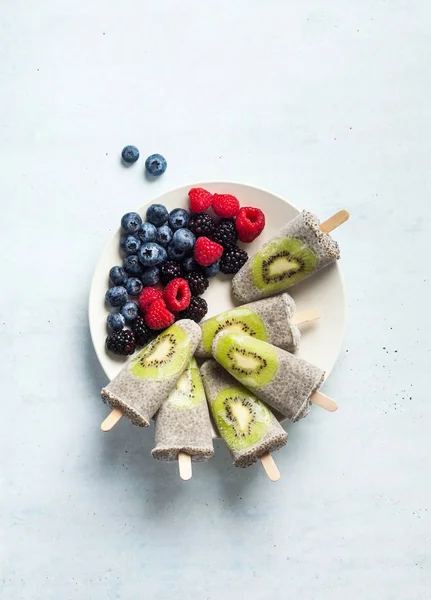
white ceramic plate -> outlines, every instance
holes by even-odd
[[[340,351],[345,329],[346,315],[346,298],[339,264],[335,264],[288,290],[297,304],[297,311],[309,309],[318,309],[321,313],[321,318],[317,321],[301,326],[302,335],[299,356],[320,367],[329,375],[334,366]],[[188,209],[188,190],[192,187],[202,187],[212,192],[229,193],[237,196],[243,206],[253,206],[261,208],[266,216],[266,227],[257,240],[244,246],[250,254],[257,250],[262,244],[278,233],[281,227],[297,215],[299,210],[287,201],[267,191],[243,184],[224,182],[203,182],[175,189],[155,199],[151,203],[160,203],[166,206],[169,211],[178,207]],[[111,267],[122,264],[119,243],[121,233],[119,229],[104,249],[95,270],[91,286],[89,301],[89,320],[92,339],[97,356],[108,379],[113,379],[125,363],[124,357],[114,357],[105,351],[105,340],[107,335],[106,318],[108,310],[104,300],[105,293],[109,285],[108,274]],[[210,280],[210,285],[204,295],[209,307],[207,318],[234,307],[230,291],[231,277],[219,275]],[[148,204],[137,211],[144,217]],[[332,215],[319,215],[322,220]],[[135,207],[123,207],[128,210],[135,210]],[[120,209],[118,217],[119,222],[122,215]]]

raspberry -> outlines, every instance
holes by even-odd
[[[190,302],[191,294],[188,282],[182,278],[176,278],[169,282],[165,289],[164,298],[167,306],[170,310],[178,312],[186,309]]]
[[[148,327],[153,330],[159,330],[164,329],[169,326],[174,322],[175,318],[173,314],[166,308],[166,305],[163,299],[158,299],[153,301],[149,307],[145,316],[145,320]]]
[[[215,213],[221,217],[228,218],[235,217],[238,213],[240,206],[238,199],[234,196],[229,194],[214,194],[212,203],[212,207]]]
[[[172,279],[182,276],[182,271],[181,267],[178,263],[173,261],[170,261],[163,264],[160,268],[160,280],[163,285],[167,285]]]
[[[131,322],[131,327],[135,335],[135,340],[137,345],[142,346],[146,345],[150,340],[151,336],[151,332],[145,323],[145,320],[141,316],[137,316],[135,320]]]
[[[211,236],[215,229],[215,224],[211,216],[206,213],[196,215],[191,215],[188,225],[188,229],[189,229],[194,233],[196,237],[204,236],[211,237]]]
[[[135,350],[136,346],[135,341],[135,337],[133,331],[123,329],[122,331],[116,332],[111,333],[106,339],[106,348],[111,352],[115,354],[122,355],[128,355],[132,354]]]
[[[189,306],[185,311],[181,313],[181,318],[193,320],[198,323],[207,313],[208,309],[207,303],[204,298],[192,296]]]
[[[155,300],[163,299],[163,293],[159,289],[152,287],[145,287],[140,294],[138,303],[141,310],[144,314]]]
[[[235,246],[225,250],[222,257],[220,261],[220,269],[222,273],[229,274],[233,274],[238,272],[243,265],[247,262],[248,258],[247,252],[239,247]]]
[[[264,214],[260,209],[251,207],[242,207],[240,210],[236,219],[236,228],[238,232],[239,239],[243,242],[251,242],[258,237],[265,227],[265,218]]]
[[[192,188],[189,192],[190,208],[193,213],[201,213],[206,210],[211,206],[213,195],[209,192],[202,188]]]
[[[199,237],[196,242],[194,250],[194,257],[197,263],[203,266],[208,266],[212,264],[218,260],[221,256],[223,252],[223,247],[215,242],[206,237]]]
[[[217,242],[225,248],[235,246],[238,238],[234,219],[221,219],[219,223],[212,236],[213,241]]]
[[[191,272],[186,275],[185,278],[188,283],[192,296],[199,296],[205,292],[209,285],[209,282],[207,278],[205,278],[203,274],[196,272]]]

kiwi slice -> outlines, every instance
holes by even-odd
[[[142,350],[130,363],[129,369],[135,376],[146,379],[159,380],[167,379],[179,374],[185,369],[187,363],[190,358],[190,339],[187,333],[180,327],[173,325],[162,333]]]
[[[256,287],[261,290],[272,294],[282,291],[302,280],[312,272],[317,263],[317,256],[311,251],[298,239],[285,237],[279,237],[273,239],[264,246],[251,261],[250,269],[253,282]]]
[[[247,335],[229,332],[223,332],[218,337],[213,346],[213,354],[217,361],[232,375],[245,386],[253,389],[261,387],[269,383],[273,380],[278,368],[278,360],[276,349],[270,344]]]
[[[271,423],[271,414],[268,408],[250,392],[243,387],[239,385],[226,388],[219,392],[215,399],[211,404],[211,411],[219,431],[229,448],[236,450],[246,449],[260,441],[266,434]]]
[[[190,360],[188,367],[178,380],[176,386],[169,396],[167,402],[180,409],[188,409],[198,405],[206,399],[202,382],[197,364],[194,358]]]
[[[240,332],[265,341],[267,340],[267,333],[265,325],[261,318],[253,311],[247,307],[240,307],[225,312],[206,321],[201,325],[202,333],[202,340],[203,346],[206,352],[210,353],[212,341],[217,334],[225,330]]]

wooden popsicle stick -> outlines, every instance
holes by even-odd
[[[347,210],[341,210],[325,221],[320,225],[320,230],[325,233],[329,233],[342,224],[347,221],[350,215]]]
[[[178,457],[179,472],[182,480],[186,481],[192,478],[192,471],[191,456],[183,452],[179,452]]]
[[[335,412],[338,408],[337,402],[319,391],[315,391],[310,398],[310,401],[324,409],[331,412]]]
[[[296,325],[312,321],[319,319],[321,315],[320,311],[316,310],[309,310],[307,311],[301,311],[293,315],[292,319],[292,323]]]
[[[116,407],[111,412],[106,419],[102,422],[101,427],[101,431],[107,432],[111,430],[119,421],[123,417],[124,412],[122,408]]]
[[[279,481],[281,476],[278,468],[273,458],[269,452],[260,458],[261,463],[268,477],[271,481],[275,482]]]

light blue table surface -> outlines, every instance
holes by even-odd
[[[1,280],[0,317],[0,596],[1,600],[225,599],[376,600],[425,600],[431,598],[431,411],[430,378],[431,63],[430,4],[424,0],[293,1],[138,1],[14,0],[0,5]],[[180,483],[175,466],[150,459],[154,431],[141,431],[124,420],[107,436],[98,429],[107,412],[98,395],[105,378],[94,355],[87,323],[87,298],[94,266],[121,214],[180,184],[215,179],[242,181],[271,190],[325,217],[344,207],[351,212],[351,221],[337,232],[349,301],[349,323],[343,351],[324,391],[339,401],[340,409],[334,415],[315,409],[305,421],[289,426],[289,448],[276,455],[283,479],[271,485],[261,468],[235,469],[222,442],[213,461],[196,467],[190,483]],[[161,151],[168,159],[168,171],[152,184],[142,176],[145,155]],[[143,157],[131,170],[120,167],[119,153],[126,143],[138,144]]]

